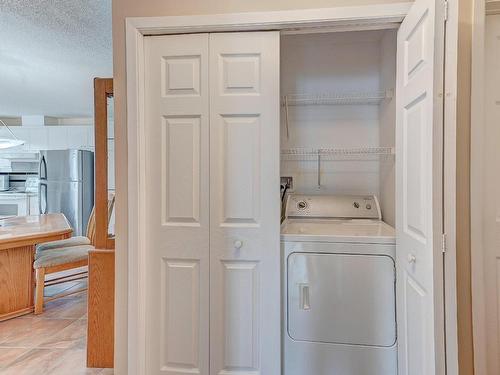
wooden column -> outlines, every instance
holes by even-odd
[[[113,96],[113,80],[108,78],[105,79],[97,78],[94,81],[94,95],[95,153],[95,208],[96,232],[95,247],[99,249],[105,249],[114,248],[114,239],[108,238],[108,178],[108,149],[107,145],[108,139],[108,109],[107,102],[108,98]]]
[[[93,250],[89,255],[89,277],[88,300],[88,336],[87,367],[109,368],[113,368],[114,352],[114,250]]]
[[[114,255],[114,238],[110,238],[108,232],[108,183],[108,117],[107,104],[108,98],[113,97],[113,80],[96,78],[94,82],[95,128],[95,218],[96,222],[95,243],[96,250],[90,251],[89,256],[88,316],[87,347],[87,367],[112,368],[114,360],[114,287],[115,278]]]

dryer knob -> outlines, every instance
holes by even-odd
[[[304,210],[306,209],[308,205],[306,201],[299,201],[297,204],[297,208],[300,210]]]
[[[234,241],[234,247],[237,249],[241,249],[243,245],[243,242],[241,240],[238,240]]]

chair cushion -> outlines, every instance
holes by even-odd
[[[36,247],[36,253],[48,250],[51,250],[59,248],[74,246],[89,245],[91,244],[89,238],[82,236],[77,236],[66,239],[38,244]]]
[[[77,261],[87,259],[89,251],[93,250],[95,248],[91,245],[81,245],[79,246],[72,246],[48,250],[40,252],[35,255],[35,261],[33,266],[35,269],[55,266],[70,263]]]

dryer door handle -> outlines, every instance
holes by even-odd
[[[311,309],[310,302],[310,289],[308,284],[299,284],[299,291],[300,309],[305,310],[309,310]]]

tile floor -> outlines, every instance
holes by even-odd
[[[38,316],[28,315],[3,322],[0,322],[0,374],[7,375],[113,375],[113,369],[86,369],[86,328],[87,324],[86,303],[86,292],[73,295],[46,303],[44,313]],[[62,291],[70,291],[83,286],[86,281],[79,281],[46,288],[45,294],[49,296]]]

